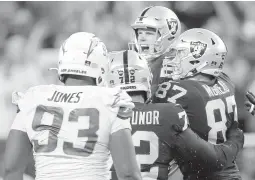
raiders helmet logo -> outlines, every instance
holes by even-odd
[[[200,58],[205,53],[207,46],[208,45],[199,41],[196,42],[191,42],[190,45],[190,51],[195,59]]]
[[[119,75],[119,76],[123,76],[124,72],[125,71],[119,70],[117,70],[117,71]]]
[[[171,35],[175,35],[178,29],[178,23],[176,19],[174,19],[168,20],[167,18],[167,22],[169,30],[171,34]]]
[[[114,80],[110,80],[110,85],[114,85]]]

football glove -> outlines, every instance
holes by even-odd
[[[119,107],[118,117],[122,119],[126,119],[132,116],[132,110],[135,106],[133,102],[132,103],[132,99],[125,91],[119,90],[117,94],[115,94],[115,99],[112,105],[112,107]]]
[[[243,131],[239,128],[238,129],[239,123],[236,121],[234,121],[229,129],[228,129],[226,134],[227,140],[230,140],[235,141],[239,149],[239,150],[243,148],[244,142],[244,135]]]
[[[249,111],[253,116],[255,113],[255,108],[254,110],[255,102],[255,96],[252,92],[248,91],[246,94],[246,96],[248,100],[249,101],[245,101],[245,107],[247,111]]]

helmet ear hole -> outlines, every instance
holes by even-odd
[[[214,40],[211,38],[212,44],[213,45],[215,45],[216,44]]]
[[[62,75],[60,75],[59,78],[60,81],[65,84],[66,80],[68,76],[69,75],[64,74]]]
[[[199,63],[201,61],[195,60],[194,61],[190,61],[191,64],[194,65]]]
[[[172,41],[175,37],[170,37],[169,36],[168,41]]]

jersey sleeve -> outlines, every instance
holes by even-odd
[[[187,114],[184,109],[183,109],[181,105],[177,104],[175,106],[176,110],[178,113],[179,122],[181,129],[181,131],[183,131],[187,129],[189,125],[189,122]]]
[[[131,126],[129,118],[127,119],[122,119],[117,116],[116,117],[113,121],[112,123],[111,134],[120,130],[125,129],[130,129],[131,131]]]
[[[25,115],[23,111],[19,111],[21,112],[17,113],[15,118],[11,127],[11,129],[18,130],[25,132],[26,132],[25,120],[25,118],[26,120]]]
[[[27,117],[26,118],[26,113],[29,108],[35,104],[34,98],[34,94],[37,89],[38,89],[38,86],[36,86],[28,89],[24,94],[19,92],[14,92],[12,95],[12,103],[18,106],[18,113],[17,113],[12,125],[11,128],[12,129],[20,130],[21,131],[26,132],[26,127],[25,125]]]
[[[187,129],[189,125],[189,122],[188,117],[185,111],[180,105],[171,103],[165,103],[164,109],[165,113],[164,113],[166,118],[167,118],[168,125],[167,127],[171,126],[170,127],[170,131],[169,129],[165,131],[176,133],[179,133]]]
[[[37,89],[40,89],[37,86],[36,87],[32,87],[27,90],[24,94],[20,93],[16,100],[13,100],[13,104],[16,104],[18,107],[20,111],[22,111],[26,109],[34,104],[35,104],[34,97],[35,97],[34,94]],[[13,98],[15,98],[14,96]]]

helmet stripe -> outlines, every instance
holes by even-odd
[[[68,51],[65,49],[65,46],[66,42],[65,40],[63,44],[62,44],[61,48],[63,55]]]
[[[91,53],[92,53],[94,49],[97,45],[97,43],[95,46],[93,39],[95,36],[93,36],[90,42],[89,51],[88,49],[87,55],[87,59]],[[92,46],[93,46],[93,47],[92,48]]]
[[[129,78],[128,63],[128,51],[126,50],[125,52],[124,50],[123,57],[124,70],[125,84],[129,84]]]
[[[148,10],[154,6],[151,6],[147,8],[141,13],[139,20],[140,21],[142,21],[143,17]]]

